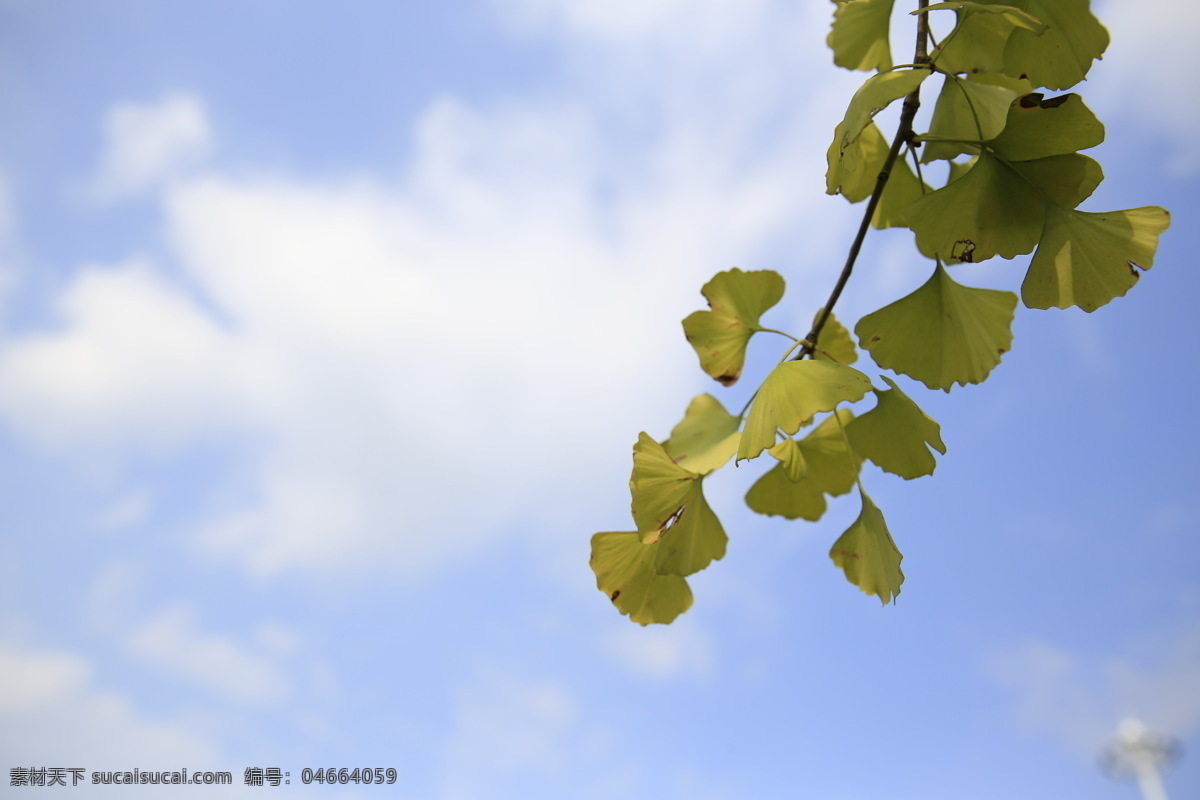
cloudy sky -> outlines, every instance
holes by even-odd
[[[1108,176],[1085,210],[1164,205],[1174,216],[1153,267],[1129,295],[1094,313],[1017,311],[1014,348],[987,383],[946,394],[913,389],[949,445],[934,477],[907,483],[869,467],[863,478],[904,554],[905,590],[894,607],[863,596],[828,562],[828,547],[859,512],[851,496],[815,525],[754,517],[741,502],[758,466],[724,470],[707,485],[732,540],[726,558],[692,580],[696,605],[669,628],[631,625],[597,590],[586,559],[592,532],[628,529],[630,448],[641,429],[664,439],[692,396],[710,390],[740,409],[749,387],[724,390],[702,375],[679,327],[711,275],[734,266],[781,271],[789,292],[765,322],[799,332],[829,292],[860,212],[823,192],[827,142],[861,76],[833,68],[825,42],[831,4],[756,0],[481,0],[446,3],[0,0],[0,564],[0,766],[150,770],[290,770],[291,787],[176,790],[194,796],[560,798],[1136,798],[1135,787],[1103,776],[1096,756],[1125,715],[1181,740],[1186,755],[1165,781],[1175,799],[1200,793],[1200,552],[1194,355],[1200,104],[1187,78],[1200,16],[1195,0],[1097,4],[1114,42],[1080,91],[1108,128],[1097,156]],[[850,322],[920,285],[930,273],[905,232],[873,233],[838,313]],[[303,767],[395,767],[395,788],[299,786]],[[965,283],[1016,290],[1026,259],[955,267]]]

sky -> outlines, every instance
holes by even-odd
[[[1200,536],[1193,338],[1200,103],[1187,78],[1200,16],[1195,0],[1095,4],[1114,41],[1078,91],[1106,124],[1107,140],[1092,152],[1107,174],[1085,211],[1164,205],[1173,215],[1152,268],[1132,291],[1096,312],[1017,309],[1014,347],[986,383],[945,394],[901,383],[940,425],[948,450],[932,477],[906,482],[868,466],[862,477],[905,557],[903,594],[889,607],[858,592],[828,560],[829,546],[860,510],[849,495],[816,524],[754,516],[742,503],[757,464],[712,475],[706,493],[731,536],[727,557],[690,579],[696,604],[672,625],[643,628],[622,617],[598,590],[587,562],[593,532],[628,529],[630,449],[640,430],[665,439],[693,396],[710,391],[737,410],[752,387],[720,388],[700,371],[678,321],[704,304],[699,286],[730,267],[779,270],[789,290],[763,323],[800,332],[829,293],[861,211],[823,192],[827,142],[861,76],[834,67],[825,44],[831,5],[770,0],[483,0],[447,3],[0,0],[0,564],[0,767],[231,771],[234,787],[173,787],[172,796],[371,798],[818,797],[829,800],[1137,798],[1096,766],[1120,719],[1132,716],[1181,743],[1183,758],[1163,778],[1172,799],[1200,795]],[[872,232],[837,313],[848,323],[920,286],[930,273],[905,231]],[[395,768],[394,787],[302,785],[303,768]],[[1028,258],[953,267],[962,283],[1017,290]],[[10,789],[4,795],[157,796],[161,788]],[[289,771],[290,786],[244,787],[250,767]],[[754,342],[750,369],[768,366],[779,344]]]

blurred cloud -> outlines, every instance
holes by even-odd
[[[99,200],[112,200],[142,193],[180,175],[189,167],[198,163],[213,148],[212,133],[206,111],[199,99],[189,93],[177,92],[151,103],[122,103],[111,108],[104,120],[104,146],[99,166],[89,185],[89,193]]]
[[[1119,116],[1146,131],[1166,140],[1170,149],[1169,169],[1179,177],[1192,176],[1200,171],[1200,143],[1195,134],[1200,125],[1200,97],[1184,80],[1192,71],[1196,35],[1200,28],[1200,5],[1192,0],[1166,0],[1147,5],[1105,0],[1097,5],[1096,13],[1110,31],[1113,40],[1098,70],[1103,77],[1095,81],[1095,88],[1085,84],[1081,89],[1087,97],[1096,96],[1096,109],[1107,118]]]
[[[445,764],[443,798],[472,798],[484,796],[508,796],[513,781],[537,775],[540,785],[567,777],[577,781],[579,776],[569,776],[566,769],[582,760],[571,746],[578,723],[577,701],[566,687],[556,682],[519,679],[496,673],[487,673],[463,691],[458,699],[454,727],[444,747]]]
[[[632,674],[650,680],[678,679],[686,676],[709,677],[714,669],[714,655],[710,638],[690,620],[693,624],[682,623],[668,627],[660,626],[642,629],[627,625],[613,630],[604,638],[604,648],[611,657]]]
[[[222,697],[242,703],[263,704],[278,704],[286,702],[290,696],[290,682],[285,671],[260,650],[266,649],[271,655],[278,655],[282,629],[273,626],[260,631],[260,647],[251,648],[237,642],[228,636],[207,633],[198,629],[195,609],[185,605],[176,605],[160,612],[131,631],[126,640],[131,653],[176,677],[201,686]],[[288,652],[294,646],[290,635],[282,632]]]
[[[0,700],[6,723],[0,733],[0,746],[10,765],[44,765],[48,755],[61,762],[62,766],[92,765],[96,768],[132,768],[136,764],[149,765],[175,764],[216,765],[216,750],[191,722],[155,720],[140,713],[126,696],[96,687],[93,664],[84,658],[67,651],[42,651],[9,644],[0,646],[0,685],[7,687]]]
[[[1017,696],[1017,720],[1029,729],[1050,732],[1085,756],[1094,756],[1113,733],[1118,722],[1125,717],[1139,718],[1156,731],[1175,736],[1188,736],[1200,729],[1200,626],[1193,625],[1116,656],[1100,656],[1079,653],[1044,641],[1030,640],[992,657],[987,668],[994,680],[1012,690]]]
[[[843,205],[806,190],[823,172],[826,131],[812,117],[837,86],[812,86],[809,104],[781,103],[793,90],[790,74],[828,59],[823,51],[791,47],[777,9],[708,3],[696,17],[680,3],[640,10],[639,42],[676,42],[682,25],[708,24],[716,39],[727,16],[773,51],[737,60],[732,42],[692,74],[693,52],[668,48],[681,77],[633,101],[609,93],[604,62],[587,66],[564,91],[495,104],[440,97],[414,122],[415,153],[401,178],[313,177],[258,170],[230,171],[211,161],[184,173],[176,168],[204,151],[212,137],[200,98],[177,93],[155,104],[122,103],[110,110],[102,174],[112,187],[152,189],[162,205],[168,253],[158,258],[81,266],[52,303],[52,325],[9,338],[0,349],[0,412],[22,437],[61,452],[99,453],[118,463],[140,453],[173,454],[224,432],[253,438],[256,444],[226,503],[195,526],[197,549],[267,575],[291,567],[330,569],[361,564],[363,554],[412,575],[471,552],[517,528],[531,535],[611,501],[576,486],[628,473],[627,448],[614,442],[649,426],[664,435],[687,403],[656,389],[696,375],[677,321],[703,302],[696,290],[715,272],[731,267],[793,267],[753,259],[803,218],[805,230],[822,232],[790,279],[796,292],[819,270],[829,230],[851,220]],[[565,37],[617,18],[600,4],[574,10]],[[623,55],[624,43],[605,38],[603,46]],[[561,13],[533,4],[531,14]]]

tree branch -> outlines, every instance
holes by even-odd
[[[814,354],[819,336],[843,290],[850,276],[873,217],[902,146],[911,141],[913,134],[913,122],[920,105],[920,86],[904,98],[897,131],[866,207],[859,229],[849,251],[847,260],[829,298],[805,338],[805,343],[793,360],[800,360]],[[913,63],[917,65],[925,65],[929,63],[927,44],[929,33],[928,13],[917,14],[917,38]],[[927,8],[929,0],[919,0],[919,9]]]

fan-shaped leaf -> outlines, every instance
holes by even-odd
[[[816,360],[830,360],[847,365],[854,363],[858,357],[854,343],[849,332],[836,318],[831,311],[818,337],[817,348],[815,355]],[[814,325],[821,312],[819,309],[814,319]]]
[[[881,391],[874,388],[877,399],[876,407],[854,420],[847,428],[847,435],[855,451],[873,462],[885,471],[901,476],[907,480],[934,473],[936,462],[929,447],[945,455],[946,448],[940,436],[940,425],[930,418],[888,376],[881,376],[891,389]]]
[[[740,418],[728,413],[717,399],[707,393],[694,398],[688,406],[683,420],[675,426],[669,439],[662,444],[664,448],[674,462],[690,472],[700,475],[705,475],[723,466],[736,452],[739,439]]]
[[[644,626],[653,623],[667,624],[689,609],[693,601],[692,593],[685,579],[677,575],[661,575],[656,570],[658,543],[644,544],[637,532],[602,532],[592,536],[590,565],[596,575],[598,588],[607,595],[621,613]]]
[[[842,535],[831,548],[830,555],[835,565],[844,570],[848,580],[857,586],[866,594],[878,596],[885,605],[898,595],[904,578],[900,565],[903,557],[891,537],[882,514],[869,497],[860,487],[862,509],[858,518]]]
[[[803,439],[796,440],[789,437],[768,451],[781,462],[763,475],[751,488],[746,496],[747,505],[757,513],[782,516],[789,519],[803,518],[813,522],[819,520],[826,509],[825,494],[836,496],[847,493],[853,487],[862,463],[861,457],[848,447],[842,428],[849,426],[854,418],[850,409],[838,409]],[[797,465],[801,461],[804,467],[803,474],[797,475]]]
[[[712,310],[694,312],[683,321],[685,335],[697,353],[703,370],[724,385],[731,385],[739,378],[744,364],[747,343],[757,330],[760,316],[780,300],[784,291],[784,280],[778,273],[768,270],[746,272],[736,268],[716,275],[701,290]]]
[[[752,459],[776,443],[777,430],[789,435],[796,433],[802,424],[816,413],[833,410],[841,401],[856,402],[871,388],[870,380],[860,372],[850,367],[827,361],[806,360],[784,362],[775,367],[760,387],[750,408],[737,454],[737,460]]]
[[[702,478],[675,463],[660,444],[643,431],[634,447],[634,466],[630,482],[633,518],[643,541],[648,544],[658,542],[656,566],[659,573],[689,575],[706,568],[712,561],[723,557],[726,550],[727,536],[719,520],[708,505],[702,493]]]
[[[827,38],[827,44],[833,50],[834,64],[848,69],[885,71],[891,69],[892,65],[889,37],[890,22],[894,0],[841,0],[835,10],[832,28]]]
[[[1051,156],[1071,153],[1096,146],[1104,141],[1105,133],[1104,127],[1076,93],[1045,99],[1038,92],[1024,96],[1009,106],[1002,130],[987,144],[997,155],[1008,161],[1027,161]]]
[[[1012,336],[1010,328],[1017,299],[1013,293],[964,286],[953,280],[942,266],[938,265],[929,281],[912,293],[861,319],[855,330],[861,346],[869,351],[879,366],[897,371],[922,382],[930,388],[950,391],[953,384],[981,383],[1011,346]]]
[[[1093,213],[1064,209],[1051,204],[1047,213],[1045,230],[1022,286],[1022,299],[1031,308],[1067,307],[1075,305],[1089,312],[1126,293],[1139,279],[1138,269],[1149,269],[1152,265],[1159,235],[1170,225],[1169,213],[1160,207],[1145,207],[1105,213]]]

